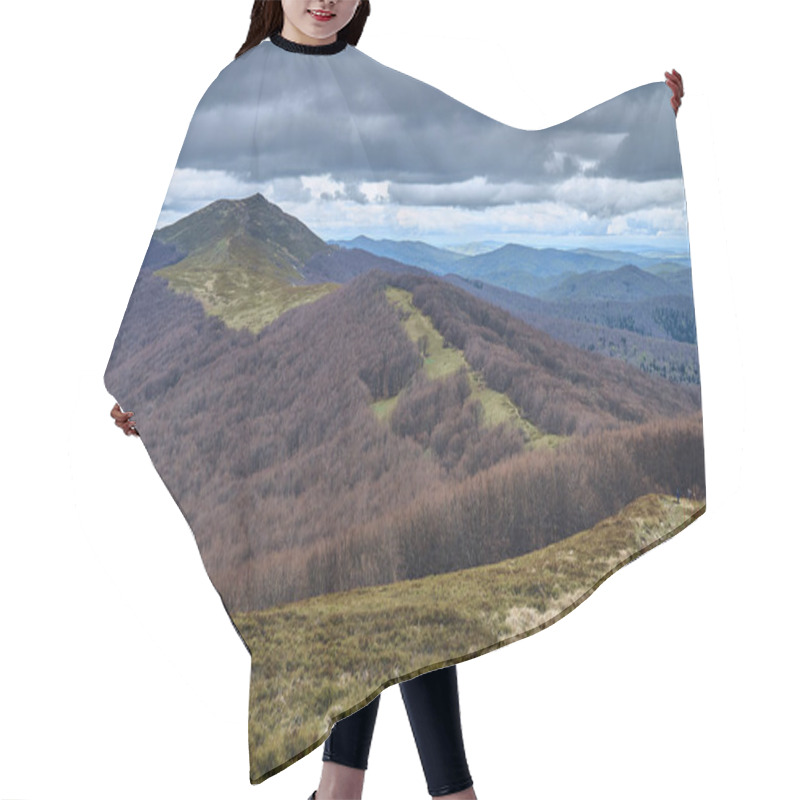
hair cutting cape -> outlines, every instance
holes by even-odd
[[[261,782],[324,743],[334,723],[363,707],[391,684],[483,654],[544,629],[575,608],[615,571],[680,531],[705,511],[704,452],[695,321],[682,173],[670,90],[662,81],[638,87],[551,128],[532,131],[509,127],[345,44],[299,48],[273,35],[225,67],[198,103],[105,372],[105,386],[125,410],[132,410],[145,448],[193,532],[207,572],[251,657],[249,729],[250,782]]]

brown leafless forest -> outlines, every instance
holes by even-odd
[[[706,494],[699,386],[670,383],[624,363],[559,342],[493,305],[432,276],[371,270],[315,302],[291,309],[256,335],[227,328],[219,319],[206,316],[198,301],[171,292],[160,277],[141,272],[107,374],[123,407],[135,410],[143,443],[191,526],[210,575],[232,612],[265,608],[311,596],[491,563],[532,551],[595,524],[635,498],[650,492]],[[421,346],[406,335],[398,309],[385,300],[387,285],[410,291],[415,306],[490,388],[510,399],[522,418],[544,433],[564,437],[554,449],[528,449],[520,429],[509,423],[487,427],[480,404],[471,395],[465,369],[435,381],[423,374]],[[389,420],[376,416],[374,403],[397,399]]]

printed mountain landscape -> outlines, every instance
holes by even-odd
[[[678,533],[706,510],[701,395],[683,179],[670,89],[662,80],[632,89],[559,124],[536,132],[509,126],[349,46],[326,59],[289,51],[266,39],[224,68],[199,100],[106,369],[105,386],[125,410],[133,411],[143,446],[190,526],[210,579],[251,657],[249,734],[251,782],[260,782],[322,744],[333,723],[362,707],[392,683],[480,655],[541,630],[576,608],[618,569]]]
[[[220,199],[154,232],[106,372],[106,383],[125,408],[135,409],[143,441],[195,533],[207,570],[233,612],[242,613],[321,595],[496,563],[547,546],[616,514],[628,503],[651,492],[704,497],[702,426],[690,268],[687,259],[618,252],[540,250],[508,244],[469,255],[416,242],[357,240],[328,244],[295,218],[257,194],[243,200]]]

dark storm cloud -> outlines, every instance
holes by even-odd
[[[682,174],[674,124],[674,112],[668,100],[672,91],[663,83],[645,85],[628,92],[618,98],[598,106],[570,121],[569,125],[576,133],[609,134],[624,134],[618,147],[602,158],[597,166],[587,170],[586,175],[609,177],[640,181],[680,178]]]
[[[539,131],[525,131],[499,123],[423,82],[386,67],[353,48],[333,56],[299,57],[266,41],[226,67],[201,100],[179,157],[178,168],[225,170],[246,184],[330,173],[349,199],[366,203],[366,198],[356,187],[360,181],[389,181],[391,199],[398,203],[447,204],[473,207],[543,199],[550,195],[554,187],[575,176],[647,181],[682,176],[673,126],[653,123],[658,114],[672,114],[666,84],[642,86],[557,126]]]

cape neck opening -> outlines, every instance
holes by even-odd
[[[347,47],[347,41],[343,38],[339,38],[335,41],[331,43],[320,45],[313,45],[301,44],[290,40],[284,37],[277,31],[269,37],[271,42],[282,49],[292,52],[314,55],[329,55],[337,53],[343,50]]]

